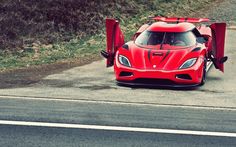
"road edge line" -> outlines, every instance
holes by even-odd
[[[112,126],[93,125],[75,124],[56,123],[40,122],[34,122],[20,121],[0,120],[0,125],[10,125],[21,126],[40,127],[59,128],[64,128],[83,129],[95,130],[112,131],[132,132],[152,133],[174,134],[183,135],[187,135],[206,136],[225,137],[236,137],[236,133],[222,132],[216,132],[202,131],[182,130],[167,129],[151,128],[142,128],[132,127]]]

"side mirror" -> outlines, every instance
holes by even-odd
[[[219,64],[222,64],[228,60],[228,57],[226,56],[224,57],[222,57],[219,62],[221,63]]]
[[[101,53],[102,56],[107,59],[109,56],[109,55],[106,51],[102,50]]]

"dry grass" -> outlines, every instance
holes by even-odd
[[[118,18],[121,22],[122,27],[128,39],[142,23],[146,21],[148,16],[161,15],[173,16],[174,15],[186,17],[186,14],[190,15],[202,9],[202,7],[217,0],[151,0],[147,1],[143,0],[110,0],[106,1],[100,0],[21,0],[2,0],[0,3],[0,69],[4,68],[24,66],[29,66],[33,64],[38,64],[51,63],[63,60],[81,58],[86,55],[97,54],[100,50],[105,48],[104,23],[104,19],[107,17],[113,17]]]
[[[115,10],[117,14],[119,11],[121,16],[130,13],[136,13],[137,4],[133,2],[129,2],[124,0],[115,3],[115,1],[106,1],[105,3],[101,0],[93,0],[89,1],[79,0],[15,0],[5,0],[0,2],[0,49],[5,50],[14,50],[17,48],[23,48],[23,46],[30,45],[34,42],[40,41],[42,43],[51,43],[61,41],[68,41],[75,36],[79,37],[83,37],[87,35],[91,35],[97,33],[99,29],[103,26],[103,21],[106,16],[113,16]]]

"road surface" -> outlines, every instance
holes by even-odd
[[[36,99],[22,98],[0,98],[0,146],[34,147],[43,146],[57,147],[74,146],[104,147],[139,146],[179,146],[183,147],[192,146],[205,146],[209,147],[232,146],[236,146],[236,109],[210,108],[187,107],[175,106],[175,107],[151,105],[135,105],[115,103],[110,104],[104,103],[85,102],[77,101],[41,99],[35,100]]]

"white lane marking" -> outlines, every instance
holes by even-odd
[[[58,128],[66,128],[83,129],[98,130],[115,131],[134,132],[153,133],[175,134],[186,135],[208,136],[227,137],[236,137],[236,133],[220,132],[199,131],[185,130],[164,129],[152,128],[143,128],[131,127],[111,126],[93,125],[75,124],[55,123],[37,122],[17,121],[0,120],[0,125],[6,125],[25,126],[43,127]]]
[[[86,103],[97,104],[107,104],[118,105],[122,105],[141,106],[145,106],[158,107],[175,108],[194,109],[213,110],[233,111],[236,111],[236,107],[229,107],[211,106],[192,105],[174,104],[170,104],[154,103],[136,102],[131,102],[115,101],[97,100],[79,99],[60,98],[44,97],[37,97],[19,96],[14,96],[4,95],[0,95],[0,100],[3,99],[11,99],[28,100],[49,101],[68,102]]]

